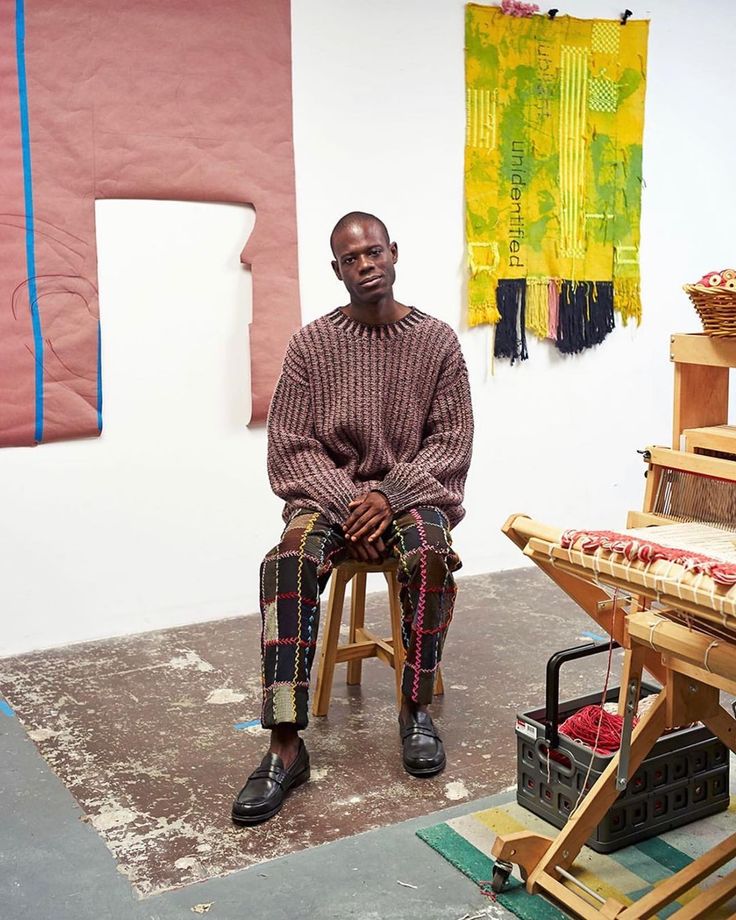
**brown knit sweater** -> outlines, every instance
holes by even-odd
[[[287,521],[297,508],[312,507],[323,512],[332,523],[342,524],[349,514],[348,504],[359,494],[375,489],[385,494],[395,515],[419,505],[432,505],[444,510],[452,527],[461,520],[464,485],[471,457],[473,430],[472,408],[467,373],[458,338],[449,325],[415,308],[403,319],[383,325],[370,325],[353,320],[337,309],[302,328],[291,338],[268,417],[268,472],[273,491],[286,501],[283,518]]]

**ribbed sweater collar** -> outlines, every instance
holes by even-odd
[[[363,323],[347,316],[339,307],[326,315],[326,319],[339,329],[354,335],[365,338],[389,338],[398,336],[413,328],[423,321],[427,315],[413,306],[411,312],[401,319],[390,323],[376,324]]]

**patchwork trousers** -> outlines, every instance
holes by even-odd
[[[267,554],[261,566],[262,662],[263,706],[261,720],[264,728],[272,728],[280,723],[293,723],[300,729],[308,724],[308,696],[310,676],[316,650],[321,596],[334,566],[350,557],[343,529],[328,522],[320,512],[307,510],[298,512],[285,527],[280,543]],[[385,557],[397,557],[402,613],[402,638],[407,655],[402,678],[403,694],[420,705],[431,702],[436,673],[441,659],[446,632],[452,618],[456,591],[453,574],[462,564],[453,549],[447,518],[437,507],[419,507],[397,515],[382,536],[386,548]]]

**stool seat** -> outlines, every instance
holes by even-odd
[[[350,560],[335,566],[332,573],[329,598],[324,619],[322,649],[313,701],[313,714],[318,717],[327,715],[330,703],[335,665],[347,661],[347,685],[361,684],[363,658],[377,657],[395,670],[397,704],[400,708],[402,696],[401,688],[405,651],[402,640],[402,614],[399,596],[400,586],[397,575],[399,564],[397,559],[390,558],[379,563],[366,563]],[[383,573],[387,581],[391,631],[391,637],[382,638],[364,627],[367,573]],[[350,625],[347,643],[338,644],[346,587],[352,581]],[[435,690],[436,695],[444,692],[441,674],[438,668]]]

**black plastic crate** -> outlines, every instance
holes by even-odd
[[[658,741],[587,842],[593,850],[606,853],[727,809],[729,804],[729,751],[705,726],[697,725],[663,735]],[[547,665],[547,706],[518,714],[516,726],[517,744],[517,802],[558,828],[563,827],[576,803],[592,760],[585,793],[592,787],[613,757],[594,754],[590,748],[557,732],[557,725],[584,706],[600,703],[600,693],[562,703],[558,702],[559,668],[565,662],[609,648],[606,644],[577,647],[557,653]],[[618,687],[607,692],[606,702],[618,701]],[[658,691],[656,687],[642,683],[642,697]]]

